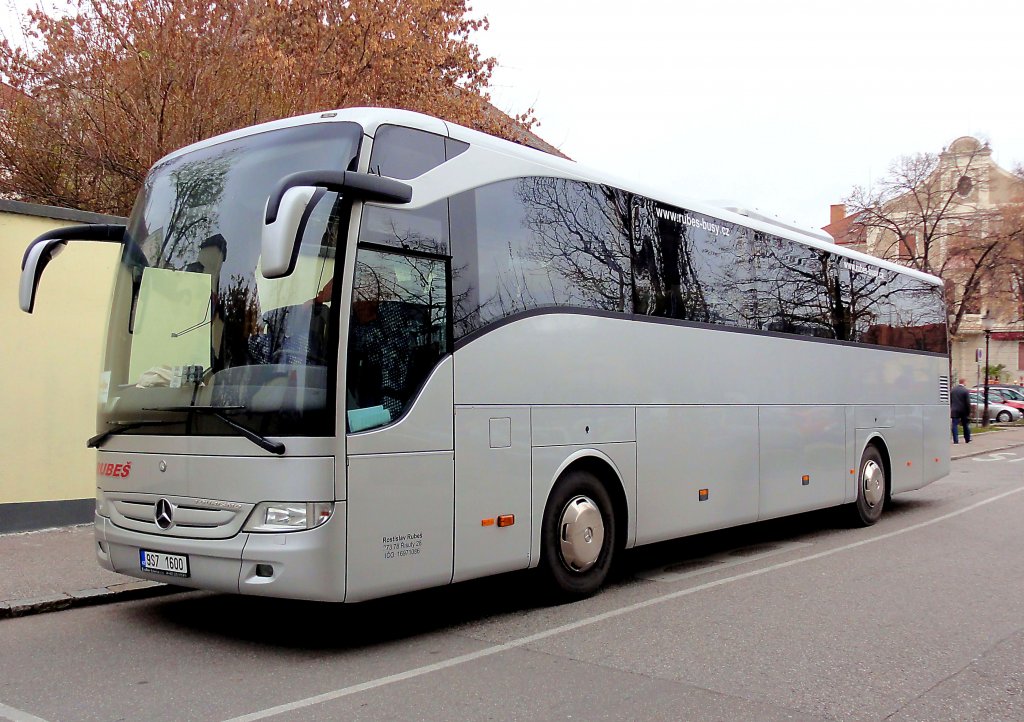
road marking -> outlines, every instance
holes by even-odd
[[[1014,463],[1024,461],[1024,456],[1018,457],[1014,452],[998,452],[989,454],[986,456],[977,456],[973,458],[973,461],[978,462],[999,462]]]
[[[45,722],[47,721],[20,710],[0,703],[0,717],[11,722]]]
[[[664,582],[677,582],[692,577],[730,568],[741,564],[784,553],[796,549],[812,546],[806,542],[779,542],[758,544],[748,547],[742,547],[707,556],[671,564],[660,568],[638,573],[635,578],[651,581]]]
[[[233,718],[224,722],[252,722],[375,689],[460,665],[534,643],[561,634],[677,599],[731,583],[759,576],[807,562],[814,561],[866,545],[898,536],[942,522],[1004,498],[1024,491],[1023,486],[1002,493],[947,514],[897,530],[824,551],[673,592],[572,622],[508,642],[402,672]]]

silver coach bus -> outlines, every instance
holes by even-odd
[[[553,590],[570,597],[596,592],[621,549],[829,506],[846,505],[854,523],[873,524],[892,494],[916,489],[949,473],[946,318],[939,279],[837,247],[828,238],[625,183],[557,158],[423,115],[386,109],[351,109],[287,119],[225,134],[173,153],[157,163],[144,182],[127,226],[75,226],[43,234],[26,250],[20,292],[21,307],[31,312],[42,269],[69,240],[113,241],[124,246],[112,296],[98,411],[96,537],[99,563],[122,574],[226,592],[354,602],[534,566]]]

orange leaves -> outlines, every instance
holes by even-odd
[[[218,133],[272,119],[344,106],[375,105],[408,108],[516,139],[533,121],[531,110],[513,120],[493,111],[484,98],[495,60],[481,57],[469,34],[487,27],[486,19],[469,17],[466,0],[82,0],[77,15],[60,19],[35,11],[28,16],[30,45],[25,51],[0,45],[0,76],[23,93],[0,121],[0,192],[22,199],[112,213],[127,214],[145,170],[162,155],[184,145]]]

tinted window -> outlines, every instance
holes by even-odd
[[[365,205],[362,214],[359,237],[361,242],[414,250],[448,256],[449,239],[448,200],[442,200],[421,208],[411,210],[395,207]]]
[[[945,353],[944,309],[940,290],[905,275],[839,257],[833,253],[604,186],[554,178],[522,178],[484,186],[417,210],[365,206],[361,234],[362,241],[452,256],[451,279],[455,339],[517,313],[543,307],[573,307],[651,316]]]
[[[632,227],[633,305],[637,313],[686,320],[735,326],[749,326],[751,270],[748,235],[745,228],[700,214],[674,208],[636,197],[633,203]]]
[[[493,184],[452,199],[453,231],[453,291],[457,338],[517,312],[548,306],[578,307],[622,312],[631,310],[631,285],[627,229],[628,209],[625,194],[608,187],[554,178],[527,178]]]
[[[826,251],[813,248],[785,239],[759,232],[755,234],[754,249],[756,284],[756,321],[758,329],[827,338],[842,338],[846,335],[841,309],[838,305],[838,281],[832,255]]]
[[[947,353],[945,314],[942,288],[894,271],[844,259],[841,263],[841,278],[844,298],[848,299],[852,328],[852,340],[872,344],[940,353]]]
[[[399,126],[383,125],[377,131],[371,154],[370,167],[371,172],[399,179],[409,179],[414,178],[444,163],[446,158],[444,137],[423,131]]]
[[[469,149],[469,144],[467,143],[450,138],[445,138],[445,150],[446,160],[450,160]]]
[[[347,370],[347,416],[349,431],[359,431],[386,425],[399,418],[407,409],[415,395],[439,359],[448,353],[448,330],[447,262],[443,259],[361,248],[357,255],[350,324]]]
[[[383,125],[378,129],[371,154],[370,163],[371,172],[399,179],[411,179],[419,176],[455,157],[468,149],[469,145],[463,142],[420,130],[392,125]]]
[[[902,329],[904,342],[901,347],[947,354],[946,315],[941,288],[908,276],[900,276],[898,287],[893,294],[894,323]]]

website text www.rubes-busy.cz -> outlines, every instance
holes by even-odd
[[[657,208],[657,214],[659,218],[667,220],[684,225],[697,228],[713,234],[717,236],[725,236],[727,237],[731,235],[731,229],[726,226],[712,222],[701,217],[695,216],[685,212],[674,211],[663,208]]]

